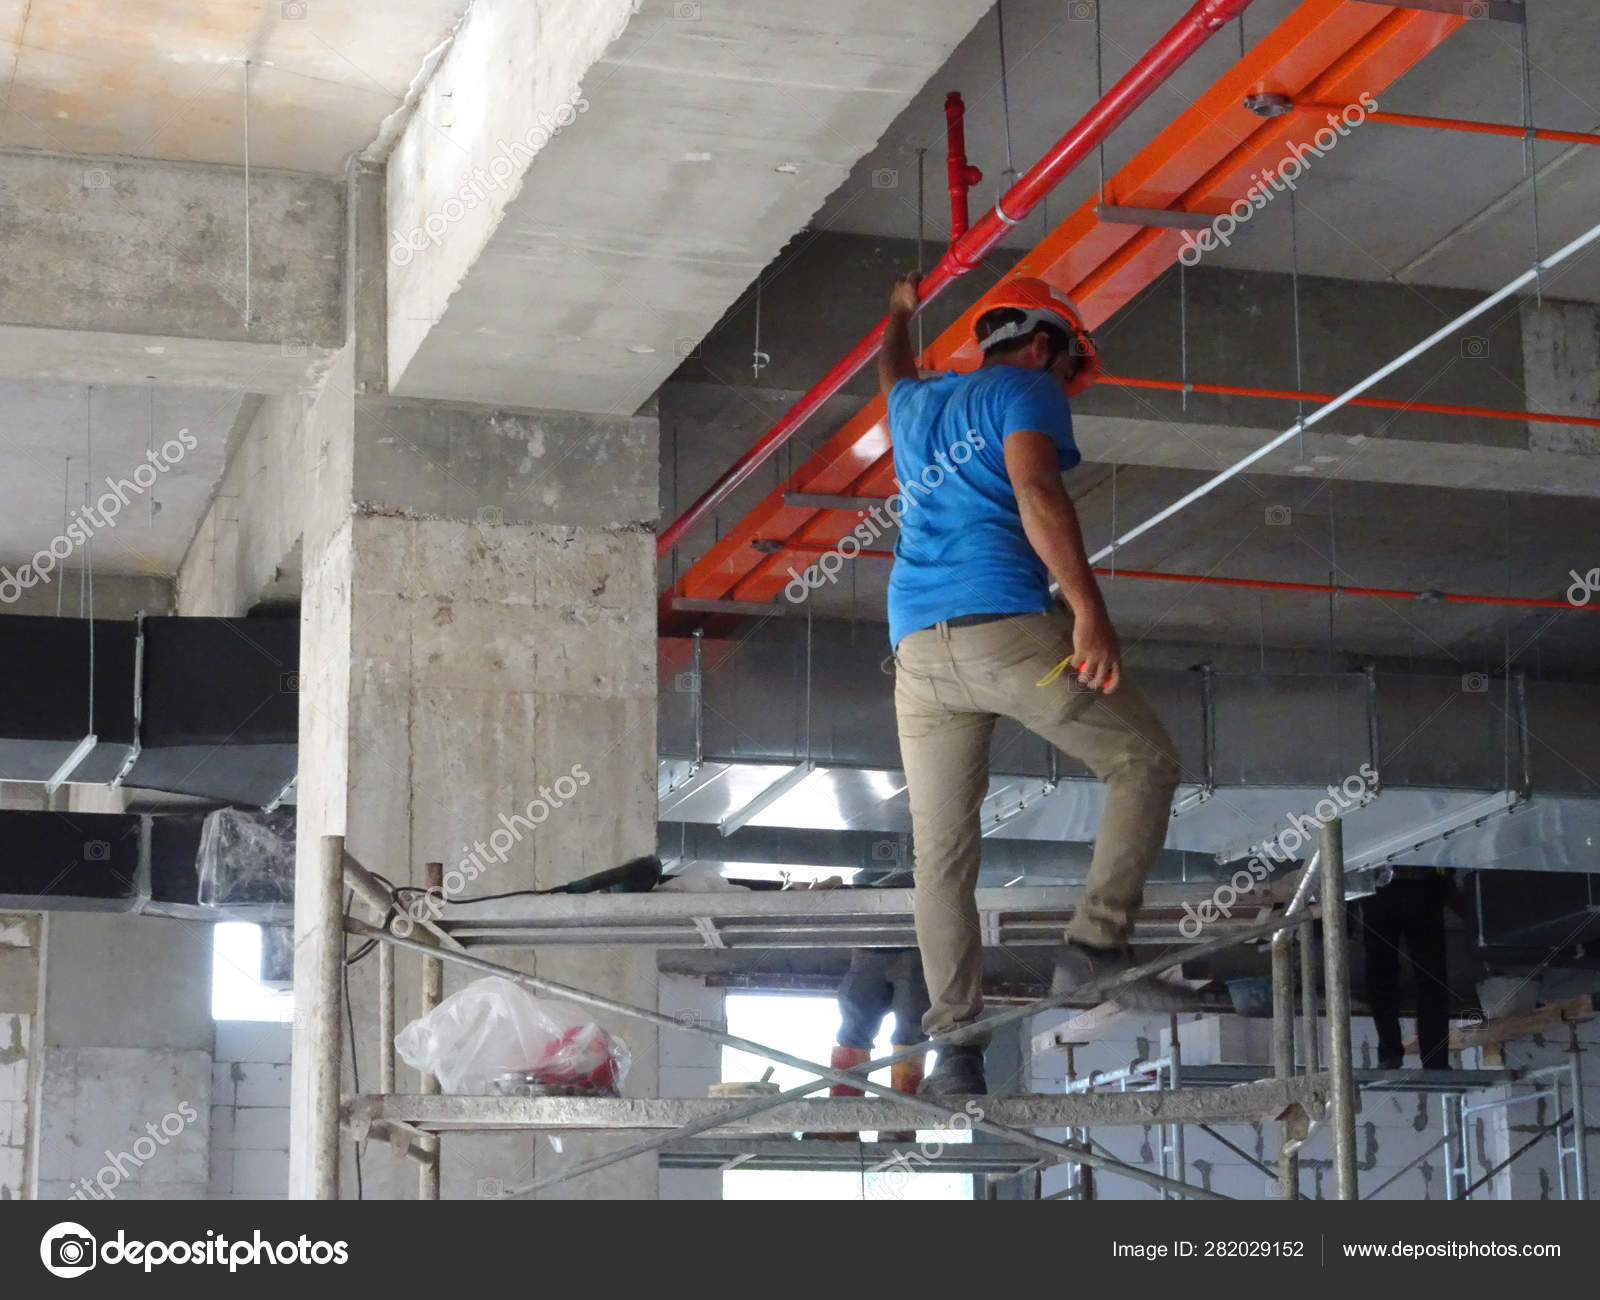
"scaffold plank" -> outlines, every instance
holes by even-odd
[[[1032,1095],[955,1098],[950,1108],[953,1127],[969,1127],[977,1117],[1022,1129],[1249,1122],[1274,1118],[1292,1105],[1317,1106],[1327,1100],[1327,1076],[1315,1075],[1285,1080],[1267,1079],[1228,1088],[1080,1095]],[[356,1098],[346,1107],[351,1119],[398,1120],[428,1132],[513,1130],[572,1131],[672,1129],[708,1120],[732,1108],[727,1100],[704,1098],[515,1097],[448,1095],[369,1095]],[[888,1098],[827,1098],[789,1102],[719,1127],[718,1132],[760,1134],[931,1129],[926,1112]]]

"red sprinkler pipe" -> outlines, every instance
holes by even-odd
[[[982,181],[982,172],[966,160],[964,138],[964,103],[960,92],[952,91],[947,94],[944,111],[947,121],[947,174],[951,208],[951,227],[950,236],[952,243],[964,235],[969,227],[968,189]]]
[[[1367,397],[1350,398],[1349,404],[1384,409],[1472,417],[1600,427],[1600,418],[1586,416]],[[1179,381],[1104,375],[1102,382],[1128,387],[1211,395],[1225,395],[1278,400],[1320,402],[1332,401],[1336,394],[1226,384],[1186,383]]]
[[[1188,574],[1118,568],[1096,567],[1093,572],[1102,577],[1160,581],[1266,590],[1503,606],[1600,611],[1600,601],[1576,605],[1570,601],[1457,593],[1428,590],[1419,591]],[[785,541],[782,548],[787,552],[822,555],[838,548],[815,542]],[[892,551],[861,549],[855,558],[894,559]]]
[[[1011,226],[1026,218],[1050,190],[1093,153],[1097,145],[1165,83],[1212,35],[1248,8],[1252,0],[1199,0],[1056,144],[1005,193],[997,204],[951,246],[919,286],[919,298],[926,303],[979,263]],[[658,557],[667,555],[781,447],[792,435],[878,353],[887,322],[885,317],[659,536]]]
[[[1600,135],[1589,133],[1540,128],[1530,131],[1524,126],[1481,122],[1467,119],[1428,116],[1374,110],[1365,112],[1364,121],[1523,139],[1531,134],[1536,139],[1553,142],[1588,145],[1600,145]],[[1342,114],[1346,106],[1315,102],[1305,102],[1294,105],[1297,112]]]

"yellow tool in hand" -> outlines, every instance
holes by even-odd
[[[1036,686],[1045,687],[1056,681],[1067,669],[1071,667],[1077,657],[1075,653],[1067,656],[1042,678],[1037,681]]]

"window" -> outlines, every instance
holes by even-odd
[[[248,923],[224,922],[214,926],[212,1012],[214,1020],[234,1020],[291,1022],[293,1013],[293,995],[291,990],[272,987],[262,983],[262,926]]]
[[[968,1174],[913,1172],[904,1167],[876,1172],[866,1164],[850,1171],[731,1171],[723,1174],[724,1200],[968,1200],[973,1198],[973,1178]],[[812,1060],[827,1061],[839,1026],[839,1011],[832,997],[777,994],[729,994],[725,1000],[728,1032]],[[722,1078],[726,1081],[760,1080],[771,1062],[730,1047],[723,1047]],[[938,1132],[929,1130],[917,1133],[924,1153],[935,1156],[942,1146],[970,1141],[970,1132]],[[811,1077],[798,1069],[777,1065],[771,1078],[785,1088],[796,1086]],[[888,1055],[892,1050],[889,1037],[892,1020],[886,1020],[873,1055]],[[862,1149],[851,1142],[835,1142],[841,1162],[853,1160]],[[887,1085],[890,1071],[885,1069],[871,1077]]]

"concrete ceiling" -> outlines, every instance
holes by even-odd
[[[163,459],[170,465],[149,490],[123,488],[129,504],[117,506],[106,527],[93,529],[92,562],[96,573],[170,575],[176,571],[223,471],[235,428],[254,408],[255,402],[243,393],[193,389],[95,386],[92,396],[92,469],[85,422],[91,404],[84,385],[0,380],[0,481],[5,484],[5,509],[0,512],[0,563],[15,568],[63,533],[65,484],[73,508],[83,503],[87,478],[91,502],[109,490],[106,479],[131,481],[148,448],[175,442]],[[76,546],[62,567],[82,568],[84,549]],[[67,607],[76,612],[77,584],[67,593]],[[184,432],[196,445],[188,448],[181,436]]]
[[[243,162],[245,60],[250,60],[250,154],[252,165],[327,174],[341,172],[347,157],[371,145],[386,117],[400,108],[430,52],[446,40],[468,0],[408,0],[403,4],[374,5],[353,0],[123,0],[0,0],[0,147],[218,163]]]
[[[1368,123],[1321,160],[1298,189],[1301,269],[1334,277],[1494,290],[1532,263],[1532,205],[1523,181],[1522,141]],[[967,152],[986,177],[971,197],[974,216],[993,203],[1003,178],[1006,154],[995,18],[991,13],[957,49],[818,214],[815,227],[910,239],[917,231],[916,149],[927,149],[923,199],[932,257],[948,238],[943,101],[948,90],[961,90],[967,103]],[[1003,0],[1014,166],[1025,171],[1096,99],[1093,8],[1046,0]],[[1385,110],[1518,124],[1521,120],[1521,67],[1516,26],[1499,21],[1468,22],[1379,98]],[[1600,127],[1600,93],[1593,76],[1595,11],[1592,0],[1534,0],[1528,5],[1535,120],[1542,127],[1591,132]],[[1590,226],[1600,205],[1600,147],[1538,144],[1543,249],[1550,251]],[[1111,175],[1239,57],[1237,23],[1218,35],[1110,139],[1106,149],[1106,172]],[[1183,0],[1102,0],[1105,84],[1120,76],[1187,7]],[[1208,264],[1284,271],[1290,267],[1289,205],[1280,201],[1240,233],[1230,249],[1207,255]],[[1068,179],[1012,237],[1013,246],[1026,248],[1094,193],[1096,168],[1090,164]],[[1559,276],[1550,289],[1558,297],[1600,302],[1599,254]],[[1253,42],[1295,8],[1295,0],[1258,0],[1244,15],[1245,40]]]

